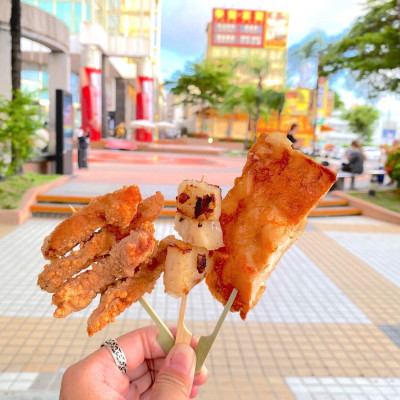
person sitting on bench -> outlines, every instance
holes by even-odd
[[[364,165],[364,155],[361,147],[357,141],[353,141],[351,144],[350,151],[345,154],[348,159],[348,163],[342,163],[342,167],[341,170],[345,172],[349,172],[355,174],[362,174],[364,168],[363,163]]]

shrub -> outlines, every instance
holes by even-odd
[[[34,141],[37,137],[36,131],[42,126],[38,116],[39,112],[34,100],[33,95],[17,91],[13,99],[0,98],[0,147],[2,151],[0,158],[0,173],[8,176],[14,174],[19,171],[25,160],[31,158],[34,154]]]
[[[400,146],[397,146],[388,151],[387,158],[387,160],[385,164],[385,169],[393,182],[397,182],[397,186],[400,190]]]

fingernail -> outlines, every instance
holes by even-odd
[[[169,358],[169,366],[173,369],[183,374],[188,374],[194,371],[195,363],[195,354],[193,349],[189,345],[183,344],[176,344],[171,350],[168,356]]]

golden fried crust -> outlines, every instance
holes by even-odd
[[[72,312],[81,310],[91,303],[94,297],[108,286],[113,283],[116,278],[131,277],[137,272],[136,268],[150,256],[157,242],[154,238],[154,227],[150,222],[146,222],[136,231],[132,231],[130,235],[113,246],[110,255],[96,263],[91,270],[86,271],[67,281],[57,290],[53,296],[53,302],[57,307],[54,313],[54,317],[59,318],[64,318]]]
[[[161,192],[156,192],[156,194],[145,199],[138,206],[137,211],[134,217],[128,226],[124,228],[114,227],[107,227],[113,231],[118,241],[127,236],[128,236],[131,231],[139,228],[143,223],[148,221],[153,222],[160,214],[164,206],[164,198]]]
[[[110,251],[112,247],[116,242],[116,239],[114,235],[106,229],[103,229],[96,233],[86,242],[81,244],[79,250],[73,251],[67,256],[59,258],[59,257],[50,259],[50,263],[45,266],[43,271],[38,277],[38,284],[42,290],[53,293],[58,289],[65,280],[70,278],[84,269],[88,267],[98,258],[107,255]]]
[[[140,191],[136,185],[132,185],[118,190],[112,193],[97,197],[91,201],[88,205],[72,215],[71,217],[59,224],[49,236],[45,238],[42,248],[43,256],[48,259],[63,255],[81,242],[87,241],[97,229],[109,225],[115,225],[123,228],[129,224],[136,213],[138,205],[141,200]]]
[[[325,194],[337,178],[333,172],[305,156],[300,152],[291,148],[290,143],[283,135],[277,133],[269,135],[262,134],[249,152],[247,161],[241,177],[236,178],[234,186],[222,201],[222,211],[220,221],[223,232],[225,248],[218,250],[214,253],[215,261],[214,270],[207,276],[206,281],[213,295],[225,304],[233,287],[238,288],[238,295],[232,307],[232,311],[240,311],[242,319],[246,317],[247,313],[257,302],[265,287],[264,283],[283,254],[298,237],[305,225],[305,219],[311,210]]]
[[[161,241],[155,249],[148,261],[140,265],[137,272],[133,277],[119,280],[111,285],[102,293],[99,305],[93,312],[88,320],[88,325],[87,330],[90,337],[109,323],[114,321],[116,317],[120,314],[133,303],[137,301],[140,297],[146,293],[150,293],[154,288],[156,281],[164,270],[168,244],[173,243],[176,239],[172,236],[168,236]]]

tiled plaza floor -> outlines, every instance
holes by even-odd
[[[266,292],[255,309],[250,312],[245,323],[235,314],[229,315],[207,362],[211,377],[201,391],[199,399],[263,399],[400,399],[400,227],[362,217],[336,217],[332,218],[311,218],[303,235],[284,256],[268,282]],[[143,309],[137,303],[119,317],[116,322],[89,339],[86,333],[86,321],[91,308],[75,314],[65,320],[52,319],[51,295],[40,291],[36,284],[37,275],[45,264],[39,249],[44,238],[60,220],[44,218],[32,218],[19,227],[0,227],[0,269],[3,285],[0,295],[0,399],[57,399],[61,377],[65,368],[98,347],[105,339],[151,323]],[[210,296],[206,286],[203,282],[190,293],[187,314],[188,327],[198,336],[210,333],[223,307]],[[168,324],[177,324],[179,302],[165,295],[160,284],[147,299]],[[161,219],[156,225],[157,237],[161,238],[173,231],[172,219]]]
[[[309,218],[309,224],[301,237],[284,256],[267,283],[267,291],[244,323],[237,315],[229,314],[207,362],[211,377],[198,396],[202,400],[297,399],[400,400],[400,227],[364,217],[341,217]],[[61,220],[35,217],[20,226],[0,225],[0,273],[2,286],[0,292],[0,399],[25,400],[53,400],[58,398],[60,379],[65,368],[97,348],[105,339],[118,336],[128,331],[152,323],[138,303],[121,315],[115,323],[88,339],[86,332],[87,317],[95,305],[64,320],[52,319],[51,295],[40,291],[36,284],[37,276],[45,264],[40,250],[43,239]],[[168,198],[175,197],[176,185],[183,179],[202,179],[220,185],[225,193],[242,169],[245,159],[219,156],[90,151],[88,170],[76,170],[69,183],[52,190],[52,194],[93,196],[114,190],[124,184],[138,183],[144,197],[155,192],[154,184]],[[209,293],[203,282],[190,293],[187,311],[187,326],[198,336],[210,333],[223,308]],[[160,284],[147,299],[167,324],[176,325],[178,317],[179,301],[165,295]],[[160,219],[156,225],[156,234],[159,239],[173,232],[171,219]]]

